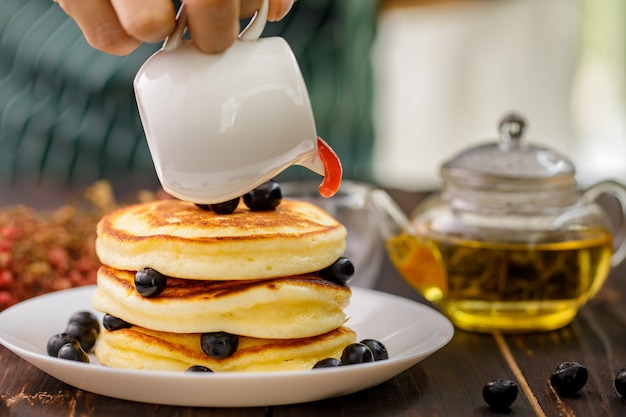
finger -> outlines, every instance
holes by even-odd
[[[173,4],[170,0],[110,0],[113,7],[123,28],[127,33],[135,38],[145,42],[157,42],[162,40],[170,34],[174,30],[175,22],[175,12]]]
[[[239,0],[183,0],[187,11],[188,29],[192,39],[200,50],[209,53],[221,52],[227,49],[236,40],[239,30]]]
[[[280,20],[289,12],[293,5],[294,0],[268,0],[268,21],[276,21]],[[246,18],[251,17],[254,13],[260,9],[263,0],[241,0],[240,18]]]
[[[240,0],[240,11],[239,18],[242,19],[251,17],[255,13],[260,9],[263,2],[263,0]],[[275,0],[269,0],[270,9],[272,2],[275,2]],[[269,14],[269,8],[268,12]]]
[[[288,14],[296,0],[269,0],[268,16],[267,20],[271,22],[278,21],[284,18]]]
[[[140,41],[125,32],[119,21],[114,9],[108,0],[57,0],[60,6],[77,24],[83,33],[87,41],[92,47],[105,52],[116,55],[126,55],[130,53],[140,45]]]

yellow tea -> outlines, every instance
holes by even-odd
[[[573,319],[581,305],[600,288],[610,269],[612,250],[612,236],[604,230],[589,230],[563,241],[542,243],[495,243],[449,238],[431,238],[423,242],[412,236],[398,235],[387,242],[391,260],[403,277],[430,300],[438,305],[442,310],[459,328],[477,331],[501,330],[512,331],[550,330],[564,326]],[[412,247],[402,256],[398,256],[398,247]],[[428,297],[437,292],[435,288],[439,290],[440,297]]]

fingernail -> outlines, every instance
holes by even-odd
[[[295,2],[295,0],[283,0],[281,3],[280,9],[278,11],[275,16],[269,17],[268,15],[268,21],[278,21],[282,19],[288,14],[292,7]]]

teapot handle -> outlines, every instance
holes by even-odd
[[[610,180],[605,180],[594,185],[587,189],[583,194],[583,198],[586,202],[591,203],[597,200],[601,195],[605,194],[610,195],[616,199],[619,203],[622,215],[618,225],[621,232],[621,236],[611,258],[611,265],[615,266],[622,262],[626,256],[626,186],[616,181]]]
[[[241,32],[238,36],[238,39],[246,41],[253,41],[258,39],[263,31],[267,22],[268,10],[269,7],[268,0],[264,0],[259,10],[257,11],[248,24]],[[175,29],[173,31],[165,40],[162,47],[162,51],[170,51],[180,46],[183,41],[183,36],[187,28],[187,14],[183,2],[177,12]]]

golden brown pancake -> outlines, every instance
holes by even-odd
[[[150,267],[168,276],[190,279],[227,280],[261,279],[303,274],[320,270],[331,264],[344,254],[346,229],[326,212],[314,205],[303,201],[285,200],[273,211],[251,211],[242,202],[233,214],[222,215],[206,210],[202,210],[192,203],[175,200],[162,200],[123,207],[105,215],[98,224],[97,231],[96,251],[102,263],[118,269],[135,271]]]
[[[300,370],[310,369],[320,360],[330,357],[339,358],[344,347],[355,341],[356,335],[352,330],[343,327],[318,336],[300,339],[277,340],[240,337],[237,351],[228,358],[218,359],[206,355],[201,349],[200,334],[180,334],[154,331],[136,326],[130,328],[113,331],[104,330],[99,337],[96,347],[96,356],[103,365],[111,367],[147,370],[174,371],[184,371],[194,365],[206,366],[215,372],[271,371]]]
[[[259,280],[214,281],[168,278],[165,290],[157,297],[145,298],[136,291],[134,285],[134,272],[117,270],[103,265],[98,272],[97,288],[92,301],[94,309],[122,319],[130,323],[156,330],[181,333],[224,331],[230,333],[255,337],[278,339],[289,339],[323,334],[344,324],[347,318],[343,310],[348,304],[351,294],[350,288],[329,282],[314,274]]]

